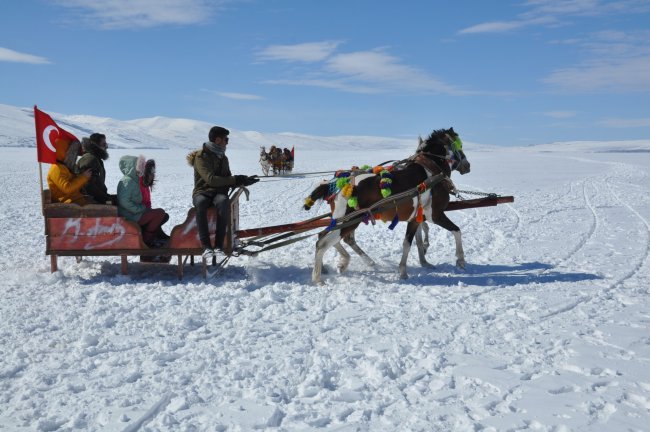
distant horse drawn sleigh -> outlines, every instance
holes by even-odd
[[[267,153],[265,146],[260,146],[260,158],[259,160],[264,176],[288,174],[292,172],[294,165],[294,160],[295,152],[293,147],[290,151],[287,147],[283,149],[272,145]]]
[[[482,194],[481,198],[449,201],[450,194],[459,195],[450,179],[451,171],[456,170],[463,174],[469,171],[469,163],[462,150],[460,139],[453,129],[434,131],[427,140],[421,140],[415,154],[407,159],[393,162],[392,166],[354,167],[350,170],[337,172],[334,177],[318,186],[305,201],[305,208],[309,209],[317,199],[325,199],[331,204],[332,212],[294,223],[245,229],[241,229],[239,223],[239,201],[242,195],[249,199],[249,191],[243,187],[233,190],[229,198],[231,209],[224,248],[226,256],[221,262],[211,261],[216,271],[210,272],[206,260],[202,259],[202,275],[218,273],[232,256],[246,255],[254,256],[262,252],[285,246],[318,234],[319,238],[316,244],[316,258],[312,280],[319,284],[323,255],[328,248],[335,247],[340,254],[339,271],[346,270],[350,256],[339,242],[344,241],[369,264],[375,264],[354,241],[354,230],[362,223],[374,223],[378,219],[389,222],[391,230],[400,220],[408,223],[399,275],[406,277],[406,260],[413,237],[417,240],[421,263],[425,265],[426,242],[421,240],[419,226],[426,226],[425,220],[439,225],[455,234],[457,265],[464,266],[464,256],[460,239],[460,229],[445,216],[444,211],[491,206],[515,201],[513,197]],[[188,259],[193,266],[195,256],[201,256],[203,249],[200,244],[193,207],[189,210],[185,221],[172,229],[168,242],[163,248],[151,248],[144,243],[140,226],[117,215],[116,207],[108,205],[85,205],[50,203],[49,191],[45,190],[42,196],[42,209],[45,221],[46,255],[51,256],[51,272],[58,269],[57,257],[74,256],[79,260],[85,256],[120,256],[122,274],[128,274],[128,256],[176,256],[177,274],[182,279]],[[216,212],[209,210],[210,235],[214,238]],[[307,233],[317,229],[323,229],[317,233]]]

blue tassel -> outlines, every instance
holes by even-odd
[[[396,226],[399,221],[399,217],[398,214],[396,214],[388,228],[388,229],[393,230]]]
[[[336,186],[336,179],[335,179],[329,182],[328,195],[329,196],[330,196],[337,192],[338,192],[338,190]]]
[[[337,221],[336,219],[332,219],[329,225],[326,229],[326,231],[329,231],[335,227],[336,227]]]

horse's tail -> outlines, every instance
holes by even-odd
[[[314,205],[317,200],[323,199],[328,195],[329,191],[329,182],[323,182],[313,190],[309,196],[305,200],[303,208],[308,211]]]

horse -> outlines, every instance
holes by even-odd
[[[402,256],[399,266],[400,278],[407,278],[406,262],[413,238],[418,232],[420,223],[417,219],[418,207],[422,208],[424,218],[452,232],[456,241],[457,266],[464,268],[465,262],[460,229],[443,214],[449,202],[449,194],[455,189],[449,177],[453,169],[464,175],[470,171],[470,164],[462,149],[462,142],[456,132],[452,128],[433,131],[425,141],[420,138],[415,155],[396,164],[396,168],[392,173],[392,193],[397,194],[415,188],[427,178],[442,173],[446,179],[433,185],[430,192],[414,197],[412,201],[405,200],[397,203],[394,208],[381,210],[381,218],[385,221],[391,220],[408,221]],[[338,266],[339,271],[343,272],[348,266],[350,257],[341,244],[341,239],[352,247],[370,266],[375,264],[354,241],[354,232],[361,221],[339,230],[321,232],[316,244],[315,263],[311,278],[314,283],[321,283],[322,261],[325,252],[333,245],[341,256]],[[380,175],[370,174],[354,175],[353,193],[356,197],[357,207],[361,209],[369,207],[383,198],[381,191],[382,179]],[[348,205],[348,199],[339,192],[331,202],[333,207],[332,218],[337,219],[353,211]],[[312,203],[317,199],[326,197],[330,188],[329,183],[319,185],[307,199]],[[418,250],[421,264],[430,266],[424,257],[425,251],[418,234]]]
[[[269,157],[264,146],[260,146],[260,158],[259,160],[264,176],[268,176],[269,172],[270,169],[272,165],[270,161]]]

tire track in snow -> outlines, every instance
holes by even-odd
[[[632,278],[638,273],[648,260],[650,256],[650,224],[647,219],[631,206],[620,198],[618,194],[613,191],[610,185],[611,176],[605,179],[605,185],[610,193],[621,206],[626,208],[628,212],[638,218],[645,227],[646,236],[645,247],[642,256],[634,267],[609,285],[600,292],[592,296],[583,296],[577,300],[556,310],[544,315],[539,318],[543,320],[574,310],[578,306],[592,302],[596,300],[600,301],[604,299],[610,298],[610,293],[626,281]],[[593,212],[593,207],[589,207],[591,208]]]
[[[647,262],[650,255],[650,224],[647,219],[642,216],[639,212],[626,202],[621,199],[610,187],[609,177],[605,183],[612,196],[624,207],[628,209],[628,212],[632,214],[639,219],[646,229],[645,234],[646,232],[645,250],[643,251],[643,255],[635,266],[630,271],[625,274],[604,291],[608,292],[623,284],[627,280],[635,276]]]
[[[539,276],[547,273],[556,267],[567,262],[579,252],[593,237],[595,232],[600,224],[600,222],[595,210],[589,198],[587,191],[587,184],[583,182],[583,188],[582,192],[584,200],[585,206],[590,212],[592,217],[591,225],[587,232],[571,251],[563,258],[558,261],[551,267],[543,270],[538,273]],[[589,184],[595,189],[596,193],[598,193],[598,189],[592,179]]]

